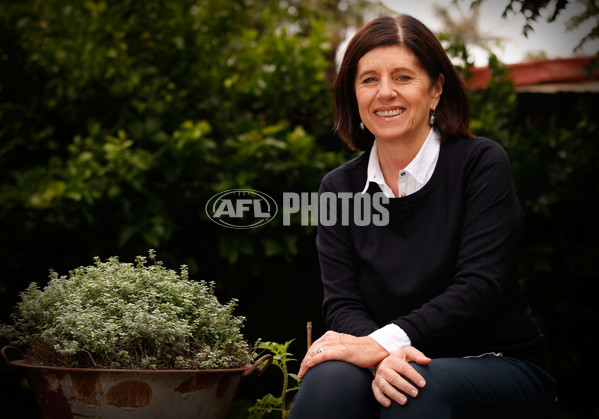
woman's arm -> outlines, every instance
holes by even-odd
[[[319,363],[330,360],[340,360],[365,368],[375,365],[388,356],[389,352],[372,338],[367,335],[379,328],[366,307],[359,288],[360,267],[348,225],[342,225],[342,210],[341,199],[337,199],[336,212],[337,222],[330,227],[319,223],[317,241],[324,293],[323,312],[327,326],[330,330],[312,344],[300,367],[299,376],[303,377],[308,369]],[[339,189],[335,187],[331,178],[328,176],[323,179],[319,193],[331,192],[337,196]],[[321,206],[320,210],[330,210]]]
[[[316,244],[318,250],[322,282],[324,291],[323,312],[327,326],[331,330],[356,336],[365,336],[379,328],[369,312],[363,300],[359,286],[360,266],[351,235],[349,226],[342,225],[342,209],[341,200],[337,199],[337,222],[330,226],[325,226],[319,223]],[[338,193],[339,189],[335,187],[330,176],[326,176],[321,184],[319,195],[328,192]]]
[[[464,209],[458,253],[451,285],[442,293],[408,314],[393,321],[407,333],[413,345],[426,352],[437,352],[459,340],[467,340],[470,331],[485,324],[492,314],[513,304],[520,295],[516,290],[518,286],[517,259],[522,236],[521,219],[521,208],[513,188],[509,163],[506,153],[496,142],[483,141],[465,157],[463,191]]]

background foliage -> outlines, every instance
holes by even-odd
[[[208,221],[203,209],[213,194],[232,188],[253,188],[279,199],[283,191],[316,191],[322,175],[351,156],[332,130],[330,90],[336,51],[348,28],[387,11],[366,1],[192,0],[105,1],[25,0],[6,2],[0,10],[0,316],[6,321],[21,291],[32,281],[42,282],[51,267],[61,274],[72,268],[115,255],[126,261],[148,248],[156,248],[167,266],[189,265],[190,277],[216,281],[216,294],[225,301],[236,296],[240,301],[236,312],[247,317],[245,332],[250,341],[260,338],[282,342],[299,337],[289,350],[301,359],[305,321],[314,322],[316,336],[324,331],[319,308],[322,296],[314,243],[315,228],[298,226],[282,227],[280,217],[258,230],[227,230]],[[526,214],[527,239],[522,266],[523,286],[548,340],[550,366],[560,381],[560,409],[562,417],[596,417],[598,406],[588,384],[598,370],[590,351],[596,347],[599,312],[587,289],[597,277],[598,227],[592,198],[598,194],[595,172],[599,151],[596,143],[598,94],[560,94],[547,97],[516,95],[501,64],[492,56],[493,81],[485,91],[472,92],[474,131],[503,143],[511,157],[515,183]],[[36,413],[19,407],[19,401],[33,402],[20,374],[2,369],[1,395],[10,395],[3,407],[8,417],[34,418]],[[440,35],[466,75],[470,66],[467,47],[448,33]],[[260,387],[268,383],[268,375],[242,386],[241,412],[266,392]]]

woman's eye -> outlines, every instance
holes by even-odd
[[[401,75],[397,77],[397,81],[398,80],[402,82],[406,82],[411,80],[411,77],[406,75]]]
[[[371,83],[376,81],[377,80],[373,77],[369,77],[365,79],[364,78],[363,83]]]

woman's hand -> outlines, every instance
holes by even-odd
[[[424,378],[408,363],[413,362],[422,365],[427,365],[432,361],[421,352],[412,346],[408,346],[384,359],[377,368],[376,374],[372,384],[372,390],[377,401],[383,406],[388,407],[391,405],[391,399],[403,406],[407,401],[406,393],[415,398],[418,394],[418,387],[423,388],[426,384]]]
[[[328,331],[321,337],[312,344],[302,362],[298,375],[301,379],[310,368],[322,362],[332,360],[339,360],[347,362],[362,368],[366,368],[378,363],[389,355],[389,352],[386,350],[373,339],[369,337],[356,337],[351,335]]]

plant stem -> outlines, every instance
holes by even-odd
[[[286,362],[282,362],[283,368],[283,386],[281,398],[282,419],[286,419],[288,415],[288,413],[286,407],[286,398],[288,383],[287,366]]]

